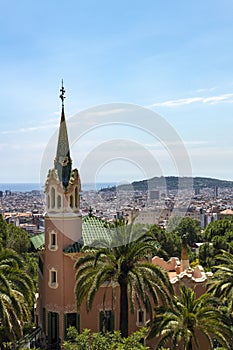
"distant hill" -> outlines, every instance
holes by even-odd
[[[169,176],[167,177],[154,177],[147,180],[135,181],[130,184],[120,185],[117,188],[119,190],[128,190],[132,189],[140,191],[147,190],[155,190],[161,188],[166,188],[169,190],[175,190],[179,188],[188,188],[193,187],[194,189],[213,188],[217,187],[220,188],[233,188],[233,181],[229,181],[210,178],[202,177],[193,177],[195,178],[187,177],[183,177]],[[112,187],[107,189],[103,189],[100,191],[105,191],[110,190],[115,191],[117,186]]]

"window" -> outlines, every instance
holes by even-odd
[[[143,326],[145,323],[145,310],[141,309],[140,309],[138,310],[137,311],[137,326]]]
[[[57,206],[59,210],[61,207],[61,197],[62,196],[58,195],[57,200]]]
[[[51,207],[54,208],[55,208],[55,191],[54,187],[52,187],[51,192]]]
[[[49,276],[49,286],[52,288],[56,288],[58,287],[57,278],[57,272],[53,267],[50,271]]]
[[[56,284],[57,280],[57,278],[56,271],[51,271],[51,284]]]
[[[50,208],[50,195],[48,195],[47,198],[47,206],[49,210]]]
[[[78,313],[66,313],[64,316],[64,329],[65,331],[64,338],[67,339],[67,331],[70,326],[75,327],[80,333],[80,314]]]
[[[54,246],[56,245],[56,235],[57,234],[53,233],[51,235],[51,245]]]
[[[58,249],[57,240],[57,233],[55,231],[51,231],[50,233],[49,240],[49,249],[52,250],[56,250]]]
[[[106,311],[101,310],[99,313],[99,330],[104,333],[109,331],[113,331],[114,329],[114,315],[112,311],[113,310],[104,310]]]
[[[78,208],[78,189],[76,185],[75,190],[75,207]]]
[[[59,314],[55,312],[48,312],[48,342],[50,345],[49,349],[58,349],[59,339]]]
[[[71,194],[70,199],[70,207],[73,208],[73,196]]]

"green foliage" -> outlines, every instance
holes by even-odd
[[[184,217],[182,218],[178,216],[173,216],[175,217],[170,218],[168,222],[167,229],[165,230],[156,225],[152,225],[150,228],[150,232],[153,234],[156,241],[159,247],[158,254],[161,258],[168,259],[171,257],[180,257],[181,255],[182,242],[182,238],[184,234],[187,236],[187,240],[190,246],[195,242],[199,241],[200,237],[200,226],[197,220],[195,220],[189,217]],[[191,248],[189,254],[190,261],[196,259],[196,256],[191,254]]]
[[[136,332],[132,334],[127,338],[122,338],[119,331],[115,331],[112,333],[108,332],[104,334],[100,333],[91,333],[91,331],[85,328],[80,335],[74,327],[70,327],[68,330],[68,336],[69,340],[63,343],[63,349],[66,350],[128,350],[148,350],[149,348],[141,344],[140,341],[145,338],[146,333],[147,331],[145,327]]]
[[[204,335],[211,346],[213,336],[226,349],[230,349],[233,340],[229,317],[221,310],[220,305],[217,299],[207,293],[202,295],[196,299],[195,292],[183,285],[180,290],[180,296],[174,295],[170,305],[161,305],[156,307],[153,321],[150,328],[149,338],[159,337],[157,348],[170,344],[172,350],[177,349],[177,346],[183,343],[185,349],[201,348],[198,334],[201,333]]]
[[[23,229],[15,226],[16,225],[10,224],[8,225],[7,226],[7,235],[8,237],[6,245],[9,249],[10,248],[14,250],[20,254],[22,254],[26,252],[30,249],[31,244],[29,236],[27,232]]]
[[[5,220],[4,219],[2,214],[0,214],[0,248],[1,246],[6,247],[8,233],[7,230],[7,224]]]
[[[8,248],[18,253],[24,261],[24,269],[34,281],[34,286],[37,286],[38,280],[38,275],[37,271],[38,265],[38,259],[36,254],[30,251],[31,245],[30,238],[28,234],[25,230],[15,226],[12,224],[7,224],[4,219],[2,215],[0,215],[0,251],[2,246],[3,248]],[[1,244],[2,241],[2,245]]]
[[[33,282],[25,271],[24,267],[24,263],[21,257],[15,252],[9,249],[2,249],[0,252],[0,322],[1,326],[0,339],[0,347],[2,342],[14,341],[22,336],[24,323],[30,321],[30,310],[33,305],[34,299],[34,291]]]
[[[203,238],[204,240],[209,242],[212,241],[213,238],[217,236],[224,237],[228,234],[230,234],[230,237],[233,231],[233,219],[231,218],[226,218],[224,219],[215,221],[210,223],[206,228],[203,234]]]
[[[201,246],[199,250],[199,254],[200,262],[202,266],[208,268],[212,267],[217,264],[217,257],[221,252],[221,250],[227,251],[233,254],[233,218],[232,217],[221,220],[218,220],[209,224],[203,233],[203,239],[206,243]]]
[[[180,223],[182,219],[182,217],[178,216],[173,216],[169,218],[167,225],[166,231],[171,233],[172,232],[176,232],[177,228]]]
[[[187,237],[187,241],[190,246],[194,243],[199,241],[201,228],[199,222],[196,220],[189,217],[183,217],[179,222],[173,232],[175,232],[182,238],[185,234]]]
[[[23,256],[25,263],[24,268],[25,266],[25,271],[26,271],[33,281],[34,287],[36,291],[38,287],[38,256],[36,252],[31,252],[29,253],[27,252],[23,254]]]
[[[222,302],[227,303],[229,310],[233,317],[233,256],[230,252],[222,251],[220,255],[217,256],[217,260],[220,264],[216,266],[216,270],[214,273],[213,277],[210,281],[209,286],[209,292],[213,293],[214,295],[222,300]]]
[[[158,248],[157,255],[165,259],[169,259],[169,258],[174,256],[176,257],[180,257],[181,253],[182,241],[181,237],[176,233],[174,232],[170,232],[166,231],[157,225],[153,225],[150,227],[150,231],[153,235],[158,245]]]
[[[215,264],[215,250],[212,244],[212,243],[207,242],[202,244],[199,249],[199,261],[202,266],[209,269],[210,268]]]

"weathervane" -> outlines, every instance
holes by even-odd
[[[63,78],[62,80],[62,88],[60,90],[61,93],[60,96],[59,96],[62,101],[62,108],[64,105],[64,99],[67,98],[63,95],[65,95],[65,90],[63,84]]]

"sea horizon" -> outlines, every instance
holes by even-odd
[[[44,184],[39,183],[27,182],[11,182],[7,183],[0,183],[0,191],[5,192],[3,191],[20,192],[26,192],[37,191],[44,192]],[[105,188],[110,188],[118,185],[123,183],[115,182],[97,182],[95,183],[82,183],[81,186],[81,191],[98,191]],[[193,176],[193,178],[199,177],[223,181],[228,181],[232,182],[232,180],[225,180],[214,177],[200,176]],[[143,180],[135,180],[130,183],[141,181],[144,181],[145,179]],[[167,175],[169,176],[164,176],[167,177],[174,177],[171,175]]]
[[[0,191],[23,192],[40,191],[44,191],[44,184],[43,186],[39,183],[27,183],[21,182],[23,183],[0,183]],[[107,188],[115,186],[117,184],[114,182],[98,182],[96,183],[83,183],[81,187],[82,191],[89,191],[93,190],[96,191],[100,190],[104,188]]]

